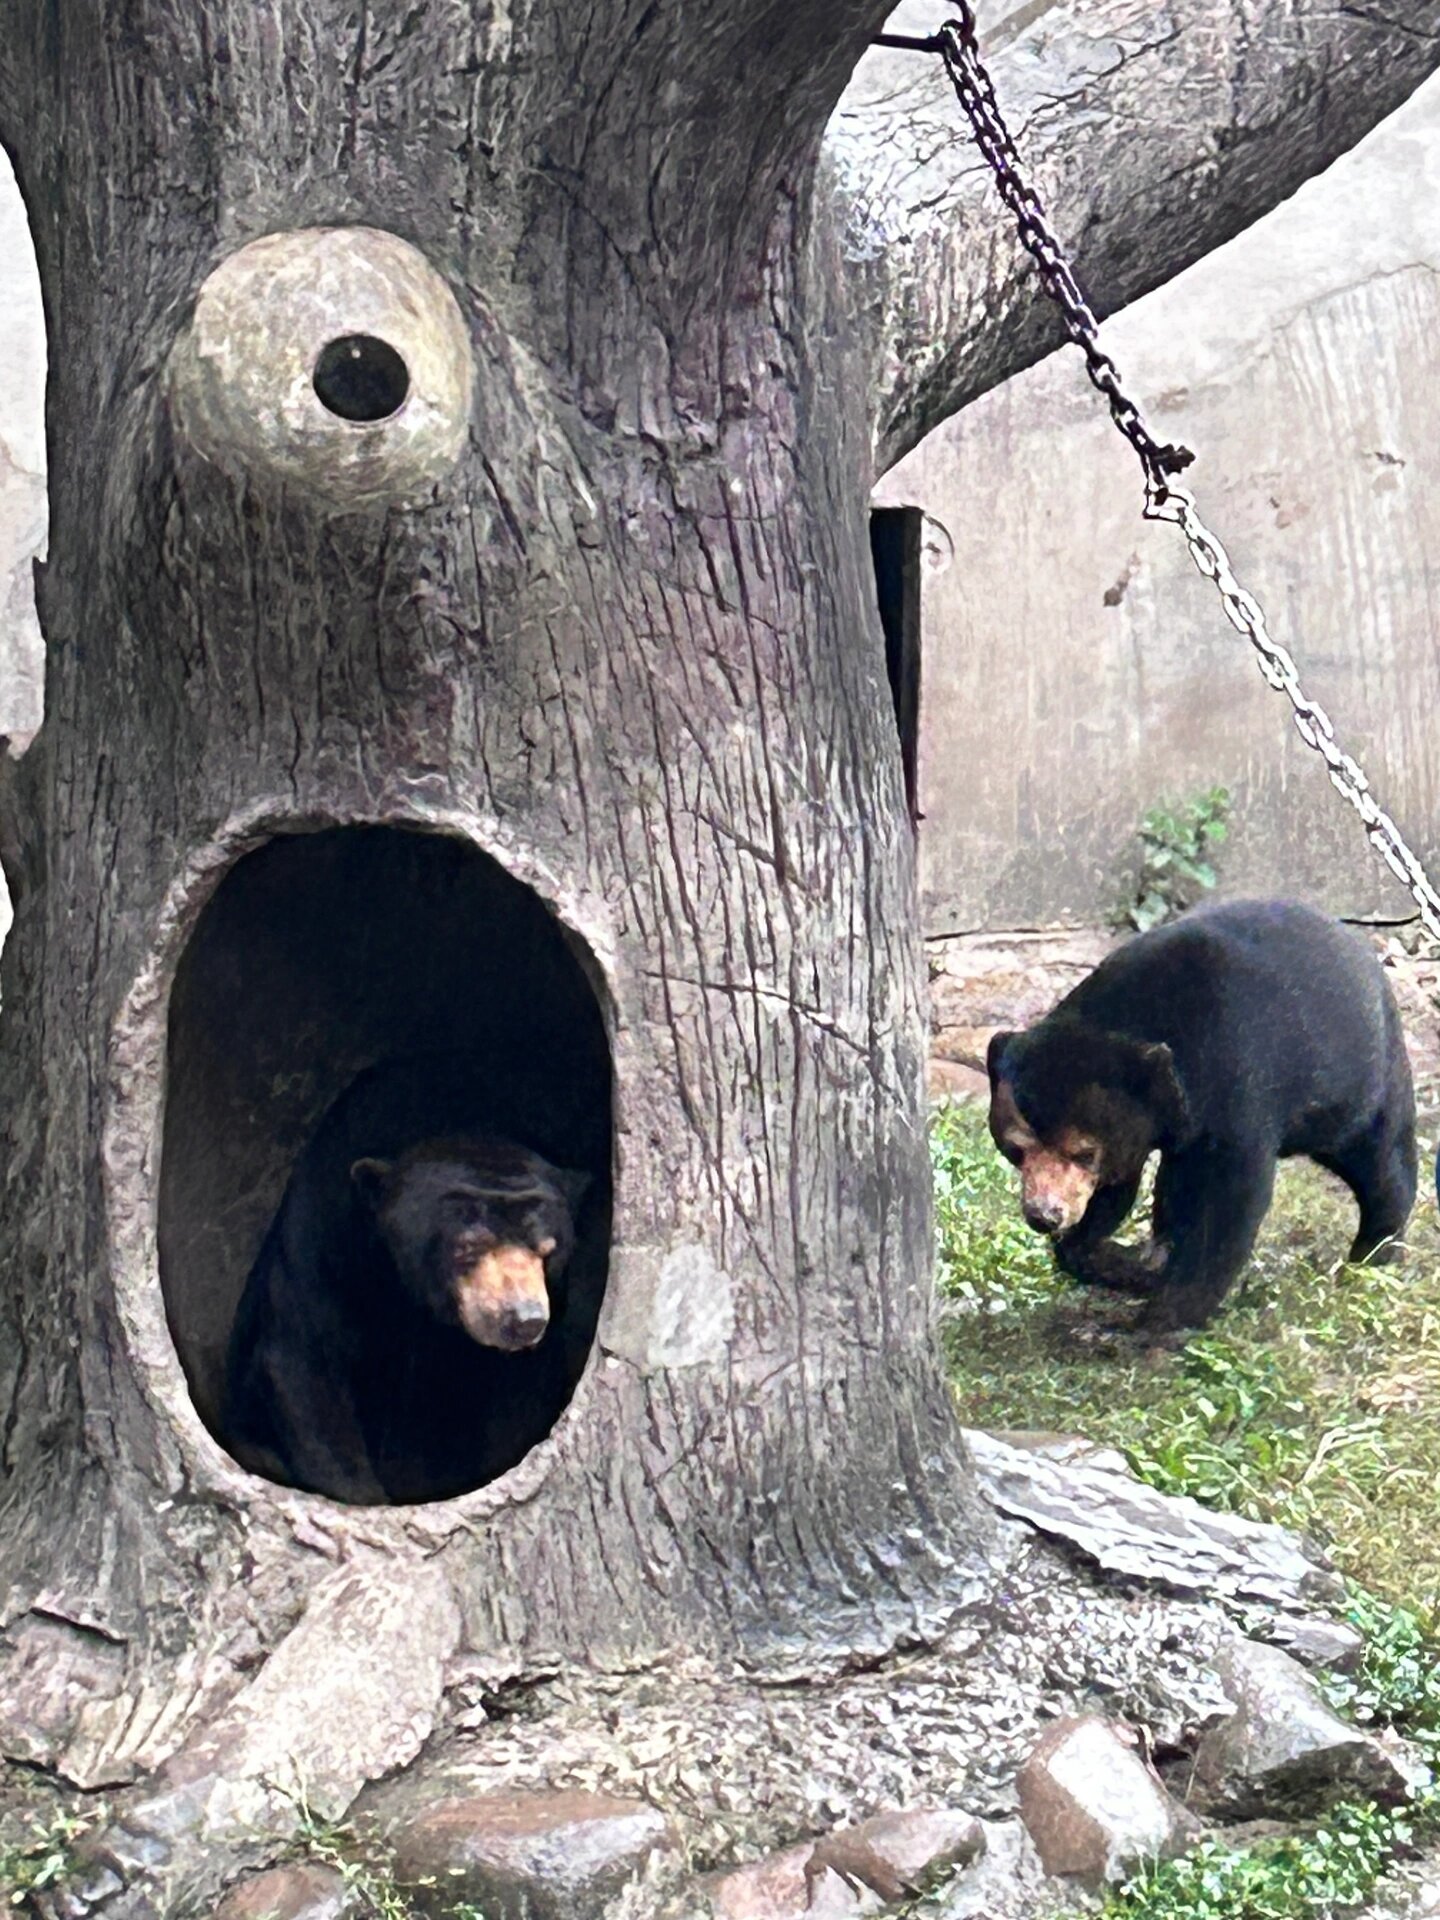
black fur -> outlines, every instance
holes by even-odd
[[[446,1498],[508,1471],[548,1430],[573,1389],[589,1339],[576,1343],[567,1287],[576,1208],[589,1176],[561,1172],[529,1149],[462,1126],[466,1095],[440,1071],[428,1097],[412,1066],[406,1085],[385,1068],[363,1076],[330,1109],[299,1159],[246,1284],[229,1343],[221,1440],[243,1465],[273,1480],[358,1505]],[[449,1243],[479,1222],[508,1244],[558,1243],[545,1265],[552,1321],[538,1346],[516,1353],[480,1345],[459,1324],[449,1275]],[[437,1115],[443,1137],[409,1144],[424,1115]],[[387,1169],[365,1166],[365,1155],[379,1152],[393,1162]],[[597,1299],[577,1317],[592,1326]]]
[[[1313,909],[1295,903],[1256,901],[1207,906],[1132,940],[1112,954],[1041,1022],[1022,1034],[996,1034],[988,1054],[992,1088],[1007,1082],[1023,1119],[1043,1141],[1067,1124],[1095,1132],[1107,1146],[1104,1178],[1077,1229],[1056,1241],[1057,1261],[1078,1281],[1154,1296],[1149,1319],[1160,1327],[1205,1325],[1244,1266],[1270,1202],[1276,1161],[1305,1154],[1347,1181],[1362,1214],[1349,1258],[1389,1257],[1414,1204],[1417,1174],[1412,1083],[1398,1011],[1375,956],[1356,935]],[[1109,1242],[1134,1203],[1145,1158],[1159,1149],[1151,1251],[1129,1252]]]

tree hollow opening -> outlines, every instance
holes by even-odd
[[[318,398],[328,411],[349,422],[370,423],[388,418],[398,412],[409,392],[410,372],[401,354],[387,342],[375,336],[356,334],[333,339],[321,352],[314,368],[313,383]]]
[[[160,1277],[169,1327],[198,1413],[225,1446],[225,1365],[238,1305],[295,1167],[336,1111],[345,1113],[344,1166],[363,1156],[392,1161],[419,1142],[477,1132],[520,1144],[583,1181],[574,1213],[575,1251],[551,1291],[551,1326],[534,1354],[483,1353],[487,1469],[477,1474],[468,1400],[457,1414],[456,1457],[445,1470],[374,1499],[446,1498],[504,1473],[549,1431],[569,1401],[592,1344],[608,1271],[612,1134],[611,1054],[593,960],[532,889],[466,839],[403,827],[356,826],[279,836],[235,863],[203,910],[178,967],[170,1002],[158,1226]],[[395,1380],[401,1384],[407,1355],[395,1354]]]

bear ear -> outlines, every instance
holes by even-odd
[[[1001,1031],[994,1032],[988,1044],[986,1056],[986,1069],[993,1088],[1000,1076],[1000,1066],[1004,1052],[1010,1041],[1017,1037],[1015,1031]]]
[[[577,1217],[580,1206],[586,1194],[593,1184],[594,1176],[588,1172],[570,1169],[554,1168],[553,1173],[555,1183],[567,1204],[573,1220]]]
[[[392,1163],[372,1158],[361,1158],[352,1163],[349,1171],[352,1185],[362,1201],[372,1209],[377,1209],[382,1198],[385,1184],[392,1170]]]
[[[1144,1075],[1144,1095],[1146,1104],[1158,1123],[1158,1131],[1171,1140],[1182,1141],[1189,1129],[1188,1105],[1176,1070],[1172,1051],[1166,1043],[1143,1044],[1138,1051]]]

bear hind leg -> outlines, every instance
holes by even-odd
[[[1325,1155],[1320,1162],[1343,1179],[1350,1188],[1360,1208],[1360,1225],[1347,1257],[1350,1262],[1390,1263],[1399,1257],[1398,1240],[1408,1222],[1416,1196],[1418,1170],[1413,1124],[1406,1120],[1395,1126],[1382,1118],[1338,1152]]]

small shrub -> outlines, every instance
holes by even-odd
[[[1120,911],[1118,924],[1143,932],[1185,911],[1217,884],[1211,855],[1226,838],[1230,796],[1227,789],[1216,786],[1181,803],[1162,803],[1145,814],[1138,832],[1142,859],[1134,896]]]

